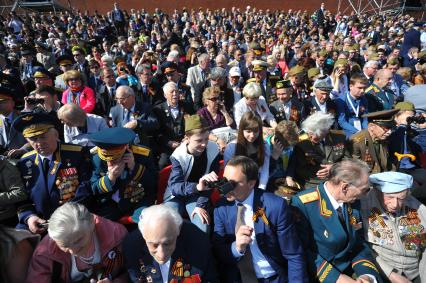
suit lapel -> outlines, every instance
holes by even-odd
[[[51,161],[48,176],[48,188],[49,192],[51,192],[53,188],[54,180],[55,182],[56,175],[61,165],[60,148],[60,146],[54,155],[54,159],[53,164]]]
[[[263,207],[263,203],[261,198],[261,194],[255,189],[254,191],[253,202],[253,207],[252,205],[253,211],[253,218],[254,230],[256,235],[264,235],[265,226],[265,222],[263,221],[261,216],[259,216],[255,217],[256,212],[260,209],[266,209]]]
[[[325,226],[329,232],[332,231],[336,232],[343,235],[347,235],[343,227],[340,223],[340,221],[337,213],[334,209],[325,191],[324,185],[323,183],[317,187],[320,195],[320,215],[323,217],[320,217]]]

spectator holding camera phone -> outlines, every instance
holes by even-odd
[[[182,215],[186,209],[191,221],[203,231],[208,233],[211,222],[208,207],[211,188],[207,187],[205,181],[212,182],[218,180],[219,164],[219,148],[216,143],[209,141],[209,129],[207,124],[201,116],[197,114],[185,118],[185,140],[176,149],[171,156],[172,168],[164,198],[166,204],[176,208]]]

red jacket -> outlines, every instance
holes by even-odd
[[[95,107],[96,101],[96,97],[94,92],[90,87],[84,86],[79,98],[79,103],[75,102],[73,103],[79,104],[80,107],[87,113],[92,113]],[[64,105],[68,103],[68,97],[70,94],[70,90],[69,88],[63,92],[62,97],[62,104],[65,104]]]
[[[127,272],[124,266],[121,243],[127,233],[126,228],[122,225],[101,217],[94,215],[95,221],[95,229],[101,252],[101,260],[104,270],[104,274],[110,274],[115,281],[113,282],[127,282],[128,277]],[[63,283],[71,283],[70,273],[71,271],[71,255],[61,250],[47,234],[37,247],[33,255],[28,271],[26,282],[27,283],[52,282],[53,278],[58,278],[53,273],[54,265],[54,261],[58,262],[61,267],[61,272],[60,277]]]

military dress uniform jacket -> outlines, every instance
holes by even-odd
[[[352,157],[356,159],[360,159],[368,164],[372,173],[377,173],[392,170],[392,165],[391,161],[389,157],[388,148],[386,142],[376,143],[374,142],[367,129],[365,129],[352,136],[350,140],[352,144],[352,150],[351,148]]]
[[[368,112],[374,112],[384,110],[391,110],[394,104],[394,94],[379,87],[375,84],[374,83],[368,87],[365,91],[365,96],[368,102]]]
[[[70,201],[82,203],[91,209],[92,192],[89,185],[90,173],[90,162],[87,154],[83,150],[82,146],[66,144],[58,144],[58,150],[53,154],[48,173],[47,181],[44,176],[42,159],[38,153],[34,150],[23,155],[17,165],[21,173],[29,200],[22,205],[18,207],[19,226],[23,228],[26,226],[26,221],[30,215],[35,214],[44,219],[48,220],[55,209],[65,202]]]
[[[299,193],[291,199],[291,204],[297,208],[295,212],[296,226],[304,244],[307,255],[309,269],[311,276],[315,276],[320,282],[335,283],[340,274],[344,273],[350,277],[354,271],[357,276],[365,274],[369,274],[374,276],[378,282],[382,282],[377,268],[373,262],[373,258],[370,250],[367,244],[363,239],[361,214],[359,208],[359,202],[352,204],[345,204],[342,211],[345,222],[345,227],[341,224],[338,214],[332,205],[325,191],[324,184],[322,183],[315,188],[309,189]]]
[[[361,202],[361,210],[366,241],[368,241],[373,251],[373,255],[382,273],[388,277],[393,270],[400,274],[403,273],[408,279],[413,280],[420,276],[420,282],[426,282],[426,207],[413,197],[408,196],[400,213],[396,216],[385,212],[377,196],[377,192],[373,189]]]
[[[303,103],[299,102],[297,99],[293,98],[289,101],[291,101],[291,105],[290,109],[289,118],[288,120],[295,122],[299,127],[302,120],[303,121],[305,117],[304,114],[305,112]],[[282,102],[277,100],[271,104],[270,105],[270,111],[274,116],[277,123],[281,122],[282,121],[287,120],[285,112],[284,105]]]
[[[195,283],[206,282],[219,282],[217,278],[214,262],[214,258],[211,254],[211,246],[208,236],[193,224],[185,220],[182,225],[179,236],[177,238],[176,247],[171,256],[167,282],[175,283],[184,282],[191,282]],[[125,257],[125,264],[128,270],[130,276],[131,282],[136,283],[142,282],[163,283],[163,280],[160,266],[150,253],[143,237],[137,228],[125,238],[123,244],[123,249]]]
[[[156,196],[157,176],[157,172],[154,167],[150,150],[148,147],[132,145],[131,150],[134,156],[135,164],[133,171],[125,169],[119,179],[113,184],[108,177],[108,169],[107,162],[100,159],[98,153],[92,157],[93,171],[92,176],[90,181],[93,192],[99,205],[99,210],[97,214],[112,220],[116,220],[125,214],[133,213],[135,209],[149,206],[153,204]]]
[[[305,259],[305,255],[291,215],[286,200],[261,189],[254,189],[253,202],[252,206],[253,210],[253,216],[254,232],[259,249],[277,275],[277,279],[265,282],[307,282]],[[238,259],[234,257],[231,247],[233,242],[236,240],[235,233],[235,229],[237,218],[237,206],[235,201],[231,202],[222,199],[215,208],[214,213],[214,221],[213,250],[221,266],[223,282],[241,282],[240,276],[240,272],[237,266]]]
[[[350,158],[350,147],[342,131],[331,130],[329,134],[325,138],[322,145],[321,143],[315,144],[308,139],[306,134],[300,137],[301,141],[296,144],[294,148],[294,155],[296,179],[300,184],[306,188],[313,186],[315,186],[323,181],[315,176],[318,170],[322,169],[321,164],[333,164],[342,160],[345,158]]]
[[[304,104],[305,115],[306,117],[311,115],[315,113],[316,112],[321,111],[321,109],[315,98],[315,95],[308,100],[305,101]],[[336,118],[337,118],[337,107],[335,101],[329,98],[325,101],[326,107],[326,113],[330,113],[331,114]]]
[[[173,117],[169,106],[167,102],[164,102],[154,107],[153,111],[158,118],[159,126],[159,131],[157,136],[157,140],[159,144],[160,148],[160,152],[169,152],[170,155],[173,150],[167,146],[168,142],[171,141],[181,142],[184,137],[185,133],[185,126],[184,119],[186,115],[192,115],[194,112],[193,107],[182,101],[180,101],[178,106],[179,110],[179,115],[175,118]]]

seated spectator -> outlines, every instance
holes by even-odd
[[[361,210],[365,237],[373,252],[380,271],[383,276],[391,282],[422,282],[426,279],[425,264],[424,259],[426,255],[426,232],[424,229],[426,222],[426,207],[422,204],[410,194],[410,190],[413,184],[413,178],[409,175],[397,172],[383,172],[370,175],[369,180],[373,187],[366,197],[361,200]]]
[[[214,259],[211,253],[211,247],[209,239],[207,235],[198,229],[195,225],[183,220],[179,213],[166,205],[162,204],[152,206],[144,210],[139,221],[139,229],[132,232],[125,238],[123,245],[126,266],[132,282],[177,282],[188,280],[192,282],[210,282],[214,283],[218,282],[214,264]]]
[[[96,282],[127,282],[128,276],[123,264],[122,241],[127,233],[125,227],[119,224],[90,213],[83,205],[75,203],[67,203],[55,210],[49,220],[48,233],[36,248],[30,264],[26,282],[78,282],[92,279]]]
[[[177,209],[182,216],[187,211],[192,223],[205,232],[209,232],[211,222],[208,209],[209,199],[211,193],[210,188],[206,186],[205,181],[216,181],[219,170],[219,148],[216,143],[209,141],[209,132],[207,124],[199,115],[195,114],[185,119],[185,131],[186,141],[180,144],[175,150],[170,158],[172,164],[172,168],[164,198],[165,202],[169,205]]]
[[[32,234],[28,231],[10,228],[0,225],[0,281],[6,283],[24,283],[26,279],[29,264],[35,248],[39,241],[39,235]]]
[[[90,87],[93,91],[94,89],[95,94],[98,95],[100,88],[103,84],[103,82],[101,76],[101,71],[100,64],[97,60],[93,59],[92,59],[88,61],[90,72],[90,74],[88,80],[88,87]]]
[[[334,65],[334,68],[330,76],[332,81],[333,86],[333,90],[331,91],[331,95],[333,99],[340,97],[343,97],[349,90],[349,80],[347,75],[348,71],[348,61],[345,59],[338,59]]]
[[[220,67],[216,67],[212,68],[209,75],[209,79],[207,83],[210,87],[218,87],[220,90],[220,99],[222,102],[228,113],[233,113],[233,108],[235,103],[234,99],[233,90],[230,88],[228,88],[227,81],[226,71],[224,68]],[[202,98],[203,100],[203,105],[205,105],[204,98]]]
[[[72,71],[67,71],[64,75],[64,81],[69,88],[63,92],[62,97],[62,104],[72,103],[76,104],[82,108],[86,113],[90,113],[94,110],[96,101],[96,97],[94,92],[91,88],[84,85],[82,78],[79,71],[74,70],[70,70]]]
[[[414,85],[421,84],[425,84],[426,82],[426,63],[423,63],[421,66],[419,71],[418,74],[415,75],[414,80]]]
[[[156,189],[157,187],[157,171],[153,162],[150,148],[144,146],[132,145],[135,135],[132,130],[118,127],[119,128],[108,128],[90,135],[90,141],[97,146],[97,151],[92,157],[93,172],[90,180],[92,189],[96,194],[95,198],[100,205],[97,208],[96,214],[114,221],[116,221],[124,216],[131,215],[134,222],[138,221],[141,211],[154,203]]]
[[[294,146],[295,176],[297,181],[305,188],[315,187],[329,176],[331,166],[345,158],[350,158],[350,149],[348,144],[342,131],[330,130],[334,123],[334,118],[332,114],[327,114],[320,112],[315,112],[304,121],[301,127],[305,134],[301,136],[300,141]]]
[[[281,183],[282,184],[291,187],[296,187],[299,185],[294,181],[295,174],[293,148],[299,139],[298,134],[299,130],[296,124],[291,121],[281,121],[277,126],[274,134],[270,135],[266,138],[266,142],[268,145],[271,153],[269,173],[268,190],[271,191],[276,191]]]
[[[357,278],[359,282],[382,282],[381,278],[368,245],[359,231],[362,227],[361,213],[359,207],[359,199],[369,191],[369,168],[363,161],[350,159],[333,164],[328,177],[325,181],[315,188],[308,189],[295,195],[290,202],[296,207],[296,226],[305,248],[308,270],[310,278],[316,278],[325,282],[356,282],[353,277]]]
[[[241,99],[242,95],[242,91],[244,84],[240,68],[238,66],[234,66],[230,68],[228,78],[228,87],[232,89],[234,97],[234,105]]]
[[[118,85],[124,85],[137,88],[138,82],[138,81],[136,77],[132,75],[130,71],[125,62],[121,62],[116,65],[117,70],[117,77],[116,81]]]
[[[261,88],[258,84],[254,82],[250,82],[244,87],[243,92],[243,97],[240,101],[235,104],[234,109],[234,120],[238,128],[240,124],[241,119],[244,114],[249,111],[253,112],[260,116],[261,120],[272,128],[276,127],[277,123],[272,113],[271,113],[265,100],[262,96],[262,92]]]
[[[373,112],[392,109],[394,104],[394,93],[389,89],[393,76],[392,72],[387,69],[378,70],[374,77],[374,81],[365,91],[365,97],[367,100],[368,112]]]
[[[94,114],[104,117],[106,119],[108,119],[109,114],[112,107],[116,105],[116,101],[115,97],[116,91],[119,86],[116,82],[114,70],[111,68],[104,67],[101,70],[100,74],[103,82],[96,94],[96,104],[93,113]]]
[[[269,174],[270,147],[266,144],[264,142],[263,138],[262,123],[261,119],[253,112],[249,111],[244,114],[241,119],[238,131],[237,140],[230,143],[226,148],[224,154],[224,159],[225,165],[232,157],[241,155],[253,159],[259,167],[259,185],[258,187],[265,190],[268,182]]]
[[[58,113],[58,117],[64,125],[64,138],[66,143],[70,143],[79,145],[84,146],[93,147],[94,145],[89,139],[89,134],[97,132],[109,127],[108,126],[105,121],[102,117],[92,114],[88,114],[78,106],[74,104],[66,104],[59,109]]]

